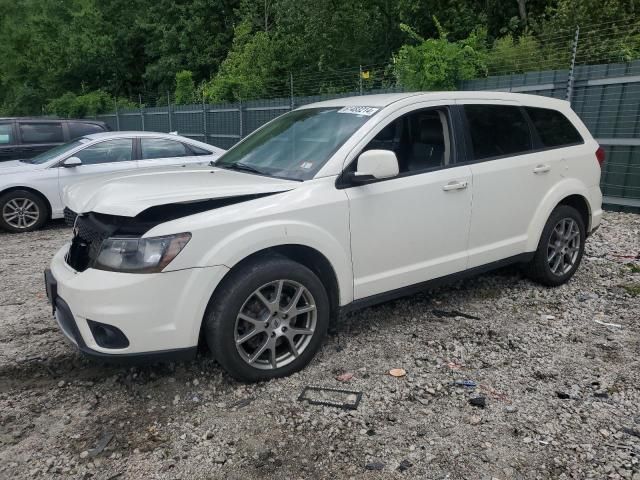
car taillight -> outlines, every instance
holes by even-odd
[[[606,156],[604,149],[600,146],[599,146],[595,153],[596,158],[600,166],[601,168],[605,160]]]

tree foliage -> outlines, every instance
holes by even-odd
[[[176,86],[174,96],[176,104],[190,104],[195,102],[196,98],[196,89],[192,72],[188,70],[183,70],[175,74],[175,78],[176,82]]]
[[[291,73],[296,95],[358,90],[358,76],[343,73],[357,71],[359,65],[385,65],[396,59],[395,78],[420,88],[453,88],[458,80],[473,75],[521,72],[533,69],[567,68],[576,24],[581,26],[578,60],[583,63],[623,62],[640,57],[640,37],[637,0],[344,0],[0,0],[0,43],[3,55],[0,64],[0,114],[22,115],[58,111],[67,116],[98,111],[105,106],[102,99],[145,97],[145,103],[156,104],[166,103],[167,93],[183,89],[177,83],[185,81],[186,97],[180,96],[180,102],[203,95],[212,100],[237,100],[289,94]],[[191,81],[181,77],[183,71],[191,71]]]

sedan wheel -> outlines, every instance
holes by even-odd
[[[2,211],[2,217],[7,224],[17,229],[27,229],[34,226],[38,221],[41,215],[40,210],[36,204],[31,200],[27,198],[14,198],[4,204]]]

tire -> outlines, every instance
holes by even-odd
[[[586,231],[583,218],[575,208],[567,205],[559,205],[551,214],[544,228],[534,257],[525,269],[525,273],[533,280],[544,285],[554,287],[566,283],[574,274],[580,264],[584,251],[586,235]],[[568,241],[569,237],[575,240]]]
[[[320,347],[327,331],[330,315],[330,304],[326,290],[319,278],[308,268],[285,257],[275,256],[255,259],[231,271],[211,298],[204,319],[204,332],[207,343],[217,361],[231,376],[240,381],[255,382],[289,375],[304,368],[312,359]]]
[[[27,190],[14,190],[0,196],[0,228],[8,231],[14,233],[28,232],[36,230],[42,227],[48,219],[48,210],[45,200],[39,195]]]

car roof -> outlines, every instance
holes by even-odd
[[[51,117],[0,117],[1,121],[15,120],[20,121],[33,121],[48,122],[55,121],[78,122],[96,124],[103,125],[103,126],[107,124],[103,121],[91,119],[71,119]]]
[[[367,95],[338,98],[306,105],[299,108],[337,107],[354,106],[386,107],[394,103],[409,99],[414,102],[420,102],[446,100],[454,101],[459,100],[483,100],[488,102],[495,101],[512,101],[527,105],[544,106],[554,108],[565,108],[569,105],[566,101],[553,98],[535,95],[494,91],[441,91],[437,92],[415,92],[380,94]]]
[[[106,131],[84,135],[82,138],[90,139],[91,141],[126,137],[143,137],[164,138],[179,141],[183,141],[192,145],[201,147],[209,150],[222,152],[224,150],[219,147],[197,140],[175,134],[161,132],[139,131]]]

